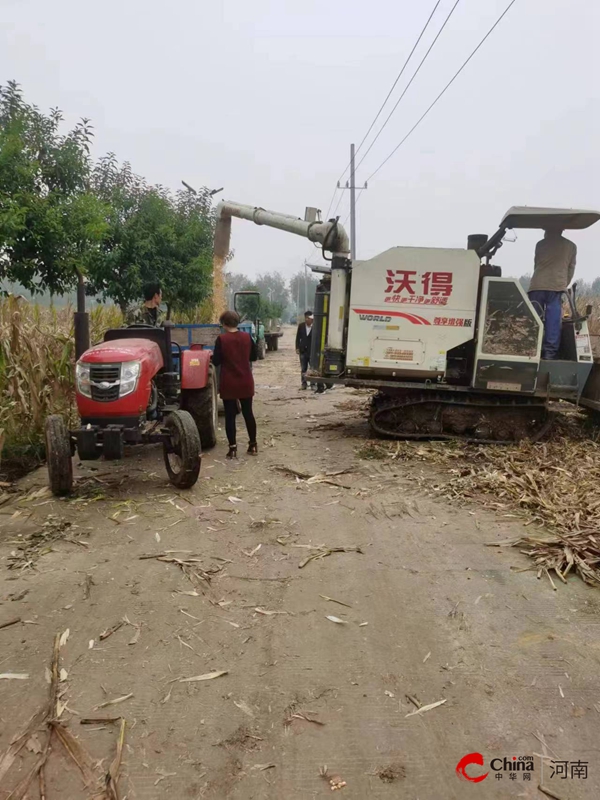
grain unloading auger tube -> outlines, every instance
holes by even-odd
[[[219,205],[215,249],[215,259],[224,259],[229,250],[230,223],[233,216],[307,237],[331,253],[331,269],[318,270],[324,273],[315,298],[316,317],[309,379],[378,390],[371,407],[371,426],[377,434],[400,438],[459,438],[464,440],[501,442],[539,438],[550,426],[549,400],[556,399],[588,403],[586,387],[593,366],[586,314],[577,313],[572,295],[566,295],[570,311],[563,317],[561,349],[557,360],[542,360],[543,321],[517,279],[502,277],[501,268],[491,263],[509,228],[584,229],[600,218],[599,211],[514,207],[507,212],[494,236],[469,235],[466,249],[449,248],[393,247],[368,260],[351,262],[348,257],[348,237],[336,220],[313,222],[255,207],[226,202]]]
[[[327,346],[334,354],[333,358],[341,362],[344,336],[344,326],[348,275],[351,265],[349,258],[349,238],[343,226],[336,220],[325,222],[313,221],[230,201],[223,201],[217,207],[217,223],[215,232],[214,257],[216,269],[221,269],[230,250],[231,224],[232,216],[301,236],[321,245],[324,252],[330,252],[332,269],[331,278],[330,307],[337,318],[335,324],[330,324]],[[215,305],[225,308],[224,297]]]

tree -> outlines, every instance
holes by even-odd
[[[528,292],[532,277],[531,274],[525,274],[518,279],[525,292]]]
[[[249,288],[252,284],[251,278],[242,273],[237,273],[229,272],[225,274],[225,281],[227,289],[227,297],[228,307],[232,309],[234,300],[233,299],[236,292]]]
[[[111,299],[123,309],[142,295],[142,286],[147,281],[160,279],[169,310],[191,311],[210,296],[212,287],[212,253],[215,218],[209,190],[171,192],[159,185],[152,186],[134,173],[128,162],[120,166],[114,153],[106,155],[95,166],[90,154],[92,128],[85,118],[68,133],[60,134],[62,115],[56,108],[46,115],[24,101],[18,84],[12,82],[0,89],[0,280],[20,284],[30,291],[62,294],[72,289],[81,273],[88,277],[87,292]]]
[[[300,270],[290,279],[290,291],[292,302],[297,314],[301,314],[306,310],[313,308],[315,294],[319,279],[311,271],[307,272],[306,279],[304,270]]]
[[[196,193],[181,191],[174,196],[161,186],[150,186],[125,163],[120,167],[114,154],[108,154],[98,162],[93,175],[94,188],[110,208],[108,231],[103,243],[103,255],[94,266],[89,292],[100,292],[125,309],[131,302],[141,297],[144,282],[160,279],[168,310],[189,311],[204,301],[211,291],[214,215],[208,189]]]
[[[289,303],[289,292],[284,277],[278,272],[272,272],[258,275],[254,283],[263,296],[265,301],[272,303],[280,309],[280,313],[275,316],[280,316]]]
[[[25,102],[19,85],[13,81],[0,88],[0,278],[18,282],[32,292],[44,290],[59,294],[71,289],[76,284],[78,272],[87,272],[97,260],[100,243],[107,229],[105,204],[90,190],[92,129],[88,120],[84,119],[64,135],[58,131],[63,118],[59,109],[54,109],[47,115]]]

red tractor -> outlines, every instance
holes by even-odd
[[[72,457],[77,453],[83,461],[97,459],[115,460],[123,458],[125,445],[162,443],[166,468],[170,481],[179,488],[189,488],[195,484],[200,473],[201,450],[215,446],[217,431],[217,380],[210,351],[197,344],[185,349],[171,342],[171,328],[134,325],[127,328],[107,330],[103,342],[85,351],[76,364],[76,395],[80,426],[70,431],[61,415],[51,415],[46,422],[46,448],[50,487],[55,496],[65,495],[71,491],[73,483]]]

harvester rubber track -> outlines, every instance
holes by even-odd
[[[551,427],[555,416],[543,401],[532,398],[520,397],[476,395],[446,391],[409,391],[395,394],[379,393],[373,397],[370,413],[370,423],[372,430],[380,436],[403,439],[440,439],[479,443],[512,444],[523,439],[538,441]]]

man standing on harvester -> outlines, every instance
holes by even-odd
[[[577,248],[573,242],[562,236],[562,229],[548,227],[542,240],[536,244],[534,270],[528,294],[530,299],[536,310],[544,320],[544,334],[542,352],[542,359],[557,359],[561,338],[562,312],[562,295],[570,284],[575,271]]]

